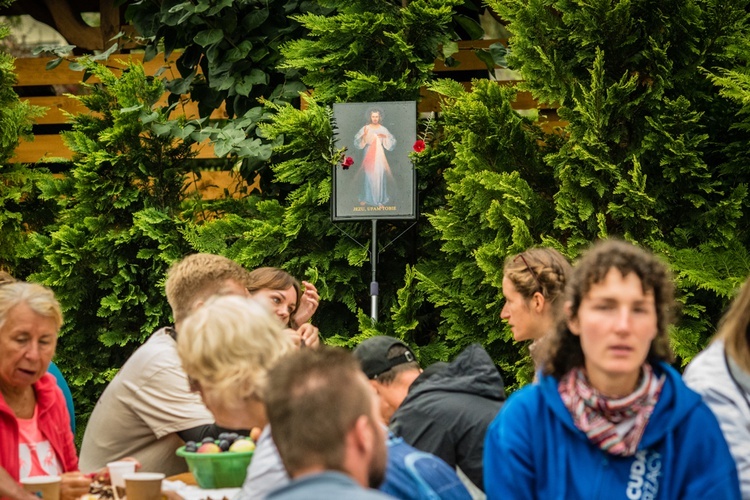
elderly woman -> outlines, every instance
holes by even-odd
[[[262,267],[250,272],[247,281],[247,290],[252,297],[265,304],[277,317],[290,335],[295,345],[300,346],[317,347],[319,343],[319,334],[318,329],[308,322],[318,307],[319,297],[316,288],[310,283],[302,281],[305,288],[303,293],[300,284],[294,277],[281,269],[270,267]]]
[[[745,283],[729,309],[720,322],[718,332],[712,343],[689,364],[684,375],[684,380],[688,386],[700,394],[716,415],[736,463],[740,480],[743,498],[750,498],[750,396],[750,278]]]
[[[674,307],[673,286],[666,268],[654,255],[623,241],[604,241],[593,246],[576,265],[566,290],[565,312],[547,346],[541,380],[513,394],[487,432],[484,455],[486,492],[489,498],[655,498],[741,498],[736,469],[716,419],[700,397],[684,385],[679,374],[666,363],[671,357],[667,333]]]
[[[266,371],[284,354],[294,348],[292,342],[283,331],[282,326],[264,306],[253,299],[235,295],[213,297],[185,319],[177,340],[177,349],[185,371],[193,386],[200,392],[204,402],[222,427],[241,429],[266,426],[265,405],[262,397],[265,384]]]
[[[26,477],[44,475],[61,475],[61,499],[73,499],[87,493],[90,481],[77,471],[78,463],[65,400],[53,376],[47,373],[48,366],[55,352],[58,332],[62,322],[61,307],[50,290],[37,284],[16,281],[0,284],[0,469],[0,497],[27,500],[36,498],[24,491],[18,482]]]

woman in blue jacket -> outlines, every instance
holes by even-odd
[[[667,332],[675,306],[671,279],[664,265],[655,256],[626,242],[612,240],[598,243],[587,252],[574,269],[566,294],[565,314],[549,341],[540,382],[515,392],[488,430],[484,451],[485,487],[488,498],[591,498],[624,499],[741,498],[735,465],[714,415],[695,393],[686,387],[678,374],[666,362],[671,358]]]

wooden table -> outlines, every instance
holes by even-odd
[[[187,485],[193,486],[197,486],[197,483],[191,471],[182,473],[167,477],[166,480],[171,481],[181,481]]]

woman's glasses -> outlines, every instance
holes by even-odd
[[[531,274],[532,275],[539,286],[540,292],[544,293],[543,292],[543,287],[537,275],[532,269],[526,260],[523,254],[519,254],[513,261],[514,263],[520,258],[523,262],[525,264],[526,268]]]

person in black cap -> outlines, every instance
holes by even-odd
[[[387,336],[376,336],[362,342],[354,351],[355,356],[359,359],[365,374],[372,382],[373,386],[380,396],[380,412],[384,422],[388,425],[392,416],[405,399],[412,384],[420,375],[422,371],[412,350],[400,340]]]
[[[376,336],[362,342],[354,352],[371,384],[380,397],[381,415],[390,425],[391,431],[416,448],[436,455],[462,472],[478,488],[483,489],[483,472],[482,459],[485,432],[505,401],[504,383],[489,355],[477,344],[469,346],[451,362],[428,367],[423,373],[412,350],[401,340],[386,336]]]

